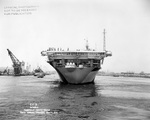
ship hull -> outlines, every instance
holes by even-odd
[[[63,68],[55,68],[60,78],[61,82],[73,84],[80,84],[93,83],[96,75],[98,71],[100,68],[95,68],[91,67],[87,68],[65,68],[61,67]]]

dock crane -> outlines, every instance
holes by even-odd
[[[15,56],[8,48],[7,50],[9,55],[13,63],[14,73],[15,76],[20,76],[22,72],[21,64],[22,64]]]

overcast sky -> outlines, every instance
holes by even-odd
[[[90,48],[97,48],[97,50],[103,50],[103,30],[106,29],[106,49],[112,52],[113,56],[106,58],[102,67],[102,71],[126,72],[127,71],[140,72],[142,71],[150,73],[150,4],[149,0],[20,0],[0,0],[0,66],[6,67],[12,65],[11,60],[6,50],[7,48],[10,49],[19,60],[27,62],[34,67],[38,65],[43,67],[43,69],[51,70],[53,68],[47,63],[45,58],[41,56],[40,52],[49,48],[50,47],[57,47],[77,49],[81,49],[85,48],[85,40],[83,39],[88,39]],[[16,12],[20,14],[18,15],[10,14],[15,12],[9,11],[8,7],[12,7],[14,6],[24,6],[31,7],[32,5],[33,11],[29,14],[22,14],[25,12]],[[6,15],[8,13],[11,15]],[[11,8],[14,10],[15,8]]]

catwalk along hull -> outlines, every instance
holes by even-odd
[[[60,77],[62,82],[66,83],[77,84],[81,84],[90,83],[94,82],[95,77],[99,69],[95,69],[91,67],[89,68],[55,68],[58,73]]]

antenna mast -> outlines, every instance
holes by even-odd
[[[103,41],[104,39],[103,44],[103,51],[106,51],[106,46],[105,35],[106,31],[105,33],[105,28],[103,33],[104,35]]]
[[[88,52],[89,49],[88,40],[84,39],[86,40],[86,49]]]

